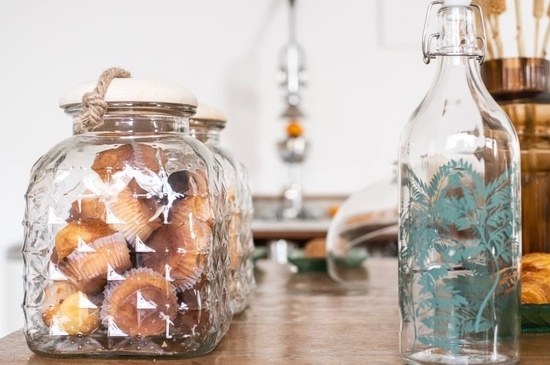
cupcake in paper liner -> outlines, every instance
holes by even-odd
[[[154,199],[140,198],[133,187],[129,187],[120,192],[114,200],[108,203],[108,207],[119,222],[111,225],[126,237],[126,239],[132,243],[138,238],[144,241],[150,236],[155,229],[159,228],[162,224],[159,218],[155,216],[156,210]]]
[[[151,252],[145,252],[139,255],[139,265],[149,268],[162,275],[168,280],[178,287],[188,288],[195,284],[199,279],[204,270],[206,262],[206,256],[210,249],[213,237],[211,228],[203,222],[191,219],[187,224],[179,225],[168,224],[157,230],[145,244]]]
[[[157,199],[148,196],[147,191],[143,190],[133,178],[125,187],[117,190],[115,195],[110,195],[102,197],[86,198],[73,202],[71,208],[70,213],[71,219],[86,220],[93,219],[107,223],[113,230],[121,232],[129,242],[133,242],[137,236],[143,240],[147,239],[153,231],[161,225],[161,222],[157,215],[158,207]]]
[[[59,263],[59,268],[79,289],[88,294],[94,294],[102,291],[110,276],[115,276],[122,273],[131,267],[130,254],[126,241],[120,233],[115,234],[97,239],[91,244],[76,250]]]
[[[55,239],[55,245],[56,257],[53,261],[57,263],[62,260],[78,248],[84,245],[88,245],[99,238],[114,234],[116,231],[107,224],[98,220],[86,220],[82,221],[73,221],[71,222],[57,233]]]
[[[174,223],[179,223],[187,221],[190,212],[194,218],[204,222],[208,222],[212,227],[214,219],[214,214],[211,205],[208,184],[208,180],[205,174],[202,170],[197,170],[193,172],[185,170],[172,173],[169,177],[168,182],[175,193],[178,193],[181,198],[175,201],[170,212],[170,221]]]
[[[113,282],[104,290],[105,299],[102,308],[102,319],[104,324],[108,329],[110,336],[139,336],[144,337],[169,333],[177,311],[177,299],[175,289],[164,277],[150,269],[141,268],[128,271],[124,276],[124,280]]]
[[[127,143],[116,148],[103,151],[97,154],[96,158],[91,168],[105,181],[110,181],[114,175],[126,169],[130,169],[156,174],[166,165],[167,157],[161,148],[155,148],[145,144],[135,143]]]
[[[51,319],[49,324],[51,335],[88,335],[92,333],[100,327],[100,309],[97,304],[92,301],[85,293],[78,291],[70,295],[52,311]]]

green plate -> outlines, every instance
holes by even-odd
[[[363,261],[367,258],[368,254],[364,248],[351,248],[347,253],[346,257],[331,256],[335,266],[339,267],[352,268],[357,268],[362,266]]]
[[[288,261],[297,268],[298,272],[327,272],[327,264],[325,258],[304,258],[302,251],[296,251],[288,256]]]
[[[522,332],[550,332],[550,304],[523,304],[521,308],[522,324]]]

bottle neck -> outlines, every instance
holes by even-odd
[[[463,6],[448,6],[440,9],[438,13],[438,27],[439,31],[438,46],[438,53],[445,55],[460,55],[473,57],[481,52],[478,50],[476,29],[475,22],[475,15],[472,8]]]
[[[222,128],[221,128],[213,123],[196,121],[197,120],[193,120],[190,125],[189,130],[191,136],[197,139],[205,144],[212,146],[220,146],[220,137]]]
[[[180,133],[189,134],[189,117],[193,114],[195,109],[193,107],[169,104],[147,103],[109,103],[108,109],[104,116],[101,124],[86,128],[82,125],[80,117],[82,110],[81,105],[75,105],[64,110],[73,118],[73,135],[86,134],[103,135],[112,136],[113,134],[122,135]]]
[[[459,95],[469,90],[471,93],[473,88],[479,88],[482,83],[479,68],[479,58],[482,53],[478,46],[474,12],[470,7],[460,6],[449,6],[441,8],[438,14],[438,22],[439,28],[437,49],[438,71],[432,89],[436,89],[440,86],[444,86],[446,94],[451,97],[453,93]]]

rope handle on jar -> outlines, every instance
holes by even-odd
[[[83,95],[82,100],[82,111],[80,117],[83,129],[92,129],[102,125],[103,123],[103,117],[108,108],[108,104],[104,99],[108,88],[111,82],[114,78],[127,78],[131,77],[131,73],[121,68],[114,67],[106,70],[102,73],[94,90]]]

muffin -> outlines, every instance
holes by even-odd
[[[85,198],[78,201],[74,201],[71,206],[70,214],[71,220],[90,220],[88,219],[98,220],[103,222],[108,223],[107,216],[107,212],[104,203],[98,198]]]
[[[157,174],[163,167],[166,164],[167,158],[162,149],[149,146],[149,145],[137,143],[128,143],[113,149],[106,150],[98,153],[94,162],[91,167],[104,181],[111,181],[114,175],[126,169],[148,173],[152,173]]]
[[[59,262],[59,269],[83,292],[89,294],[93,294],[102,291],[110,276],[116,276],[129,269],[132,265],[130,259],[130,252],[125,239],[119,232],[115,234],[97,239],[88,245],[88,250],[84,252],[75,251]]]
[[[89,335],[100,327],[100,309],[83,293],[79,291],[69,296],[59,305],[54,310],[51,317],[51,331],[56,331],[54,325],[69,335]]]
[[[114,325],[127,335],[144,337],[166,333],[168,327],[174,320],[177,310],[177,299],[174,287],[159,274],[149,269],[142,268],[129,270],[125,275],[125,280],[111,283],[105,291],[105,298],[102,310],[103,323],[107,326]]]
[[[211,205],[208,184],[208,180],[205,173],[201,170],[196,170],[195,172],[187,171],[178,171],[170,175],[168,181],[173,191],[179,194],[180,198],[175,201],[170,212],[170,221],[173,223],[179,223],[187,221],[190,213],[194,218],[203,222],[207,222],[212,228],[214,219],[214,214]]]
[[[77,292],[78,288],[72,282],[68,281],[52,281],[45,289],[44,301],[42,305],[42,316],[45,324],[51,328],[53,315],[59,310],[59,306],[71,295]]]
[[[91,243],[99,238],[114,234],[116,231],[104,222],[97,220],[86,220],[82,221],[73,221],[58,232],[55,238],[55,246],[57,257],[57,262],[62,260],[73,252],[80,246]]]
[[[204,269],[206,253],[211,246],[212,240],[212,229],[205,223],[191,218],[186,224],[177,225],[173,224],[164,225],[153,234],[146,244],[155,253],[144,253],[139,255],[139,265],[149,268],[162,275],[173,282],[175,286],[187,288],[190,287],[196,283]]]

